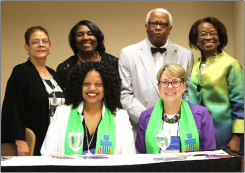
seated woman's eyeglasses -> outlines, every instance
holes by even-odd
[[[46,45],[50,43],[49,40],[45,40],[39,41],[40,40],[36,40],[28,43],[31,43],[29,44],[36,46],[40,45],[41,42],[43,44]]]
[[[161,28],[166,28],[170,25],[167,23],[162,23],[152,22],[148,22],[148,23],[150,26],[156,28],[159,24]]]
[[[171,82],[165,81],[159,81],[160,86],[164,88],[166,88],[170,85],[168,84],[171,83],[172,87],[176,88],[180,86],[182,84],[180,83],[184,81],[178,81],[176,80]]]
[[[199,37],[204,38],[205,38],[209,35],[211,37],[217,37],[218,34],[215,32],[208,33],[202,32],[204,33],[200,33],[199,36]]]

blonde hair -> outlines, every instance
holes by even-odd
[[[157,77],[158,82],[160,82],[160,79],[163,72],[166,71],[167,75],[170,77],[174,77],[179,78],[184,82],[186,82],[185,69],[181,66],[177,64],[166,64],[160,68],[158,72]]]

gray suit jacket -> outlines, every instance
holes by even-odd
[[[157,75],[153,58],[147,39],[139,43],[131,45],[121,50],[119,61],[119,71],[122,82],[121,93],[121,102],[123,109],[127,110],[131,121],[135,125],[137,125],[141,112],[145,111],[145,110],[155,106],[156,102],[160,99],[160,96],[157,85],[158,82],[156,77]],[[181,65],[185,69],[187,74],[186,77],[187,85],[186,90],[184,95],[184,99],[188,99],[187,95],[190,78],[194,60],[192,52],[187,49],[173,43],[168,40],[168,45],[166,53],[166,57],[163,65],[167,63],[175,63]]]

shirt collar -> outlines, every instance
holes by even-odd
[[[157,47],[153,45],[150,41],[148,37],[147,36],[147,40],[149,47],[153,47],[155,48]],[[166,45],[164,45],[159,48],[166,48],[167,50],[168,42],[168,38],[165,44]]]

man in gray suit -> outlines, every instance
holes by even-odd
[[[156,75],[160,67],[167,63],[175,63],[181,65],[186,71],[186,78],[187,84],[185,93],[183,94],[183,98],[187,100],[188,98],[187,91],[188,93],[188,87],[194,60],[192,52],[187,49],[173,43],[167,38],[172,28],[172,15],[165,9],[158,8],[150,11],[147,15],[145,26],[148,37],[139,43],[131,45],[121,50],[119,61],[119,72],[122,80],[121,95],[121,102],[123,109],[127,110],[133,127],[134,135],[136,135],[136,129],[139,119],[140,114],[147,109],[155,106],[156,102],[161,98],[158,90]]]

